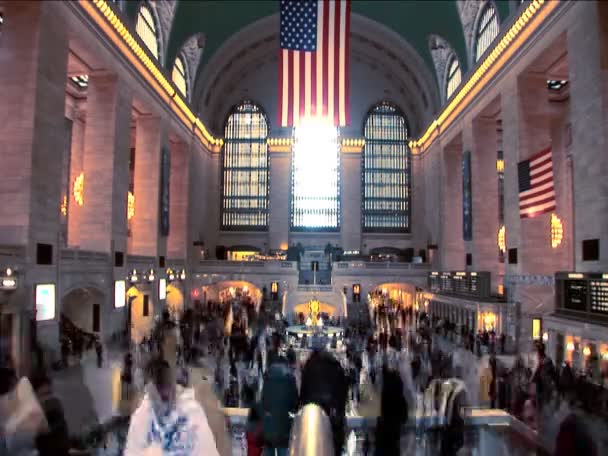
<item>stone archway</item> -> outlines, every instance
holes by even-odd
[[[105,294],[98,288],[90,286],[84,286],[71,289],[65,294],[61,301],[60,332],[64,332],[69,331],[72,326],[86,333],[93,334],[99,334],[103,332],[103,325],[104,303],[107,300]]]

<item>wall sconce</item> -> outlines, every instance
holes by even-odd
[[[505,225],[501,226],[498,232],[497,238],[497,242],[499,250],[502,254],[506,252],[506,230]]]
[[[130,278],[129,276],[129,280],[131,283],[135,283],[138,282],[139,278],[138,279],[137,271],[134,269],[131,273]]]
[[[68,205],[67,201],[67,197],[68,196],[64,195],[60,206],[60,211],[61,213],[64,217],[67,216]]]
[[[127,219],[130,220],[134,217],[135,213],[135,198],[134,194],[130,191],[128,192],[127,201]]]
[[[561,244],[563,237],[563,226],[561,221],[554,213],[551,216],[550,228],[551,244],[552,248],[557,248]]]
[[[171,268],[167,269],[166,273],[169,281],[174,281],[175,279],[175,274]]]
[[[573,342],[568,342],[566,347],[567,351],[571,352],[574,351],[575,347]]]
[[[549,338],[549,334],[546,332],[544,332],[542,336],[542,340],[545,342],[547,342]]]
[[[497,159],[496,164],[496,169],[498,173],[503,173],[504,171],[504,159]]]
[[[73,185],[73,195],[76,202],[78,206],[84,206],[84,174],[82,171],[76,178]]]
[[[150,269],[149,273],[147,278],[148,282],[153,282],[155,279],[155,273],[153,269]]]
[[[180,280],[182,280],[182,281],[186,279],[186,274],[185,270],[182,270],[180,274]]]
[[[606,351],[602,353],[602,359],[604,360],[608,360],[608,351]]]
[[[591,352],[590,348],[589,346],[585,346],[583,349],[583,355],[586,357],[590,356]]]
[[[18,284],[17,279],[14,275],[14,271],[10,268],[5,268],[4,275],[1,279],[0,284],[0,290],[15,290]]]

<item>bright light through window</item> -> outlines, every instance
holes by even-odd
[[[339,229],[339,134],[337,128],[329,124],[310,120],[294,128],[294,139],[292,169],[292,229],[299,230],[308,230],[333,231]]]

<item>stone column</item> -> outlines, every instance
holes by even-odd
[[[473,221],[473,238],[472,242],[473,270],[480,271],[489,271],[492,275],[492,291],[496,293],[499,276],[499,253],[497,244],[498,222],[498,187],[496,169],[496,124],[494,119],[480,118],[474,120],[472,127],[473,142],[471,162]]]
[[[4,245],[15,245],[27,247],[24,257],[17,260],[22,268],[19,289],[13,294],[4,310],[13,315],[13,358],[18,374],[28,375],[31,364],[30,322],[35,316],[33,286],[38,283],[57,283],[57,251],[59,244],[62,162],[60,158],[67,141],[65,125],[65,86],[67,78],[68,38],[62,5],[54,2],[24,2],[4,2],[4,14],[0,50],[0,83],[3,89],[2,102],[0,106],[0,152],[2,159],[0,170],[0,238]],[[52,321],[37,330],[38,339],[45,347],[58,345],[58,325]],[[36,266],[36,251],[38,242],[54,246],[52,265]]]
[[[57,246],[61,198],[61,155],[67,139],[64,122],[65,88],[67,77],[68,37],[61,11],[51,2],[5,2],[5,20],[2,30],[2,45],[0,49],[0,82],[3,88],[3,98],[0,104],[0,148],[3,160],[0,170],[0,236],[4,244],[29,245],[34,258],[36,243],[41,242]]]
[[[80,245],[82,249],[102,252],[125,251],[127,235],[127,196],[129,181],[129,156],[131,109],[132,99],[130,90],[116,75],[104,74],[90,74],[89,78],[83,161],[84,185],[84,203],[81,210]]]
[[[132,221],[132,233],[130,241],[130,254],[157,257],[164,250],[161,245],[164,241],[160,234],[160,202],[161,150],[167,143],[167,133],[165,124],[160,117],[152,116],[140,116],[137,120],[136,132],[134,184],[135,208],[135,215]]]
[[[441,220],[442,230],[440,250],[441,260],[441,270],[460,270],[464,268],[465,262],[465,254],[462,223],[463,218],[462,209],[462,152],[459,147],[448,147],[443,150],[441,199],[442,215]]]
[[[181,142],[170,142],[171,155],[170,190],[170,230],[167,242],[167,256],[172,259],[185,259],[186,255],[188,202],[189,162],[189,157],[190,153],[188,144]]]
[[[270,249],[278,249],[283,245],[287,245],[289,240],[290,222],[290,199],[291,189],[290,185],[291,169],[291,151],[287,152],[280,152],[270,152],[270,204],[269,227],[269,240],[268,244]]]
[[[69,184],[67,196],[68,208],[68,247],[78,247],[80,243],[80,230],[82,207],[77,204],[74,198],[73,191],[74,182],[76,178],[83,170],[84,140],[86,113],[75,108],[72,122],[72,141],[70,149],[70,155]]]
[[[574,199],[575,216],[574,225],[575,253],[575,266],[577,271],[599,271],[608,269],[608,184],[607,138],[608,120],[608,22],[608,6],[603,2],[581,2],[576,4],[576,13],[567,34],[570,94]],[[582,240],[600,239],[600,261],[582,261]]]
[[[361,250],[361,155],[362,151],[353,153],[342,151],[340,155],[341,159],[341,191],[340,195],[341,199],[341,247],[345,250]]]

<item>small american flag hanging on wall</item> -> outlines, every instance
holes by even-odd
[[[284,127],[298,125],[302,119],[311,117],[324,118],[336,126],[344,126],[350,124],[349,89],[349,45],[351,0],[280,0],[280,39],[278,117],[279,124]]]
[[[531,218],[541,214],[553,211],[556,206],[552,160],[552,150],[550,147],[528,159],[518,163],[519,202],[520,214],[520,218]]]

